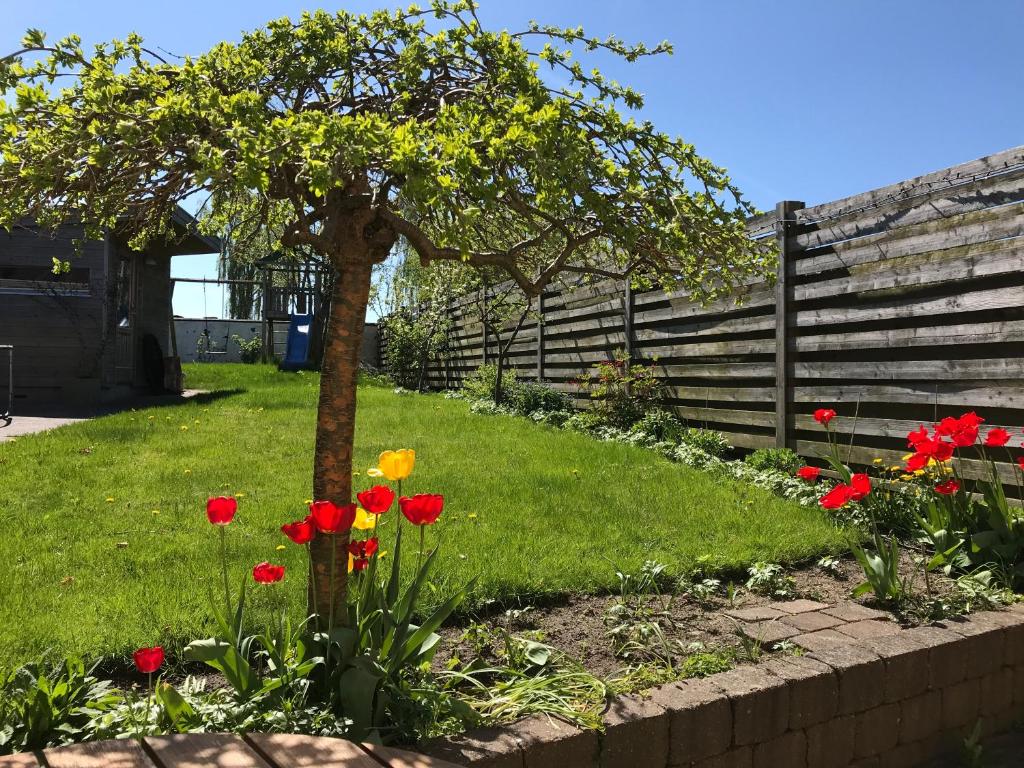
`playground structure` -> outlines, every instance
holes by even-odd
[[[172,345],[183,361],[235,361],[246,358],[239,344],[252,340],[257,329],[260,342],[259,356],[265,362],[278,361],[283,369],[296,370],[316,365],[322,347],[323,319],[329,303],[329,275],[318,265],[312,262],[284,263],[275,254],[252,266],[256,276],[249,278],[172,278],[172,290],[175,283],[202,284],[205,292],[206,285],[227,286],[230,294],[227,313],[242,316],[222,319],[207,317],[192,319],[175,317]],[[179,349],[178,338],[180,332],[186,345]]]

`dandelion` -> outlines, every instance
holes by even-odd
[[[192,470],[190,469],[185,469],[184,472],[185,475],[190,475],[192,474]]]
[[[116,500],[112,497],[107,497],[105,500],[106,503],[112,503]]]

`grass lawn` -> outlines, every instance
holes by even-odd
[[[315,374],[283,374],[268,366],[198,365],[187,368],[188,385],[215,393],[185,404],[117,414],[0,445],[0,559],[0,668],[25,660],[46,649],[89,654],[126,654],[136,647],[161,642],[173,649],[207,631],[207,586],[218,584],[217,539],[203,512],[208,495],[238,494],[241,511],[228,531],[231,560],[237,575],[265,558],[291,567],[285,586],[297,615],[301,610],[305,555],[293,545],[280,552],[280,524],[303,516],[309,494],[318,381]],[[727,567],[758,560],[791,561],[844,546],[846,537],[817,510],[808,510],[747,485],[720,479],[671,463],[650,451],[535,425],[520,418],[472,415],[464,402],[435,395],[397,395],[386,387],[360,386],[357,445],[358,489],[369,485],[365,470],[385,448],[411,447],[417,450],[417,466],[404,491],[444,493],[446,510],[427,540],[443,544],[436,578],[440,590],[479,575],[478,600],[527,601],[546,595],[614,587],[615,565],[633,570],[650,557],[677,569],[705,554]],[[382,549],[388,549],[394,521],[381,529]]]

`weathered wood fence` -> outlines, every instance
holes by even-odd
[[[747,448],[787,445],[808,456],[823,451],[823,432],[810,416],[817,407],[832,406],[841,414],[833,423],[844,445],[850,444],[853,462],[896,461],[905,453],[905,433],[921,424],[973,409],[986,418],[986,426],[1005,426],[1014,433],[1013,446],[1020,446],[1024,408],[1024,146],[887,187],[809,208],[798,202],[780,202],[775,211],[750,220],[751,238],[777,237],[781,255],[777,280],[744,286],[740,307],[732,299],[705,306],[692,303],[684,293],[636,292],[609,281],[545,293],[536,306],[537,316],[523,325],[507,361],[521,378],[537,378],[576,395],[574,381],[617,349],[626,349],[635,359],[656,361],[675,411],[689,422],[723,431],[734,445]],[[470,297],[453,303],[452,355],[429,366],[429,384],[449,388],[496,353],[497,341],[485,336]],[[1004,462],[1005,479],[1012,480],[1010,465]]]

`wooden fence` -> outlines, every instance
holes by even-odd
[[[738,447],[789,446],[808,456],[824,451],[823,432],[810,416],[817,407],[834,407],[840,415],[832,424],[854,462],[898,462],[906,452],[905,434],[919,425],[974,409],[986,419],[986,426],[1006,426],[1014,435],[1011,445],[1020,446],[1024,406],[1024,147],[1017,148],[887,187],[809,208],[798,202],[780,202],[775,211],[750,220],[751,238],[776,237],[782,254],[776,281],[745,285],[740,307],[730,298],[705,307],[691,302],[684,293],[638,292],[608,281],[545,293],[511,349],[508,362],[521,378],[535,378],[577,395],[574,381],[617,349],[626,349],[635,359],[656,361],[674,411],[690,423],[720,430]],[[464,376],[495,356],[497,341],[486,338],[469,296],[452,304],[451,357],[429,365],[429,384],[439,388],[456,386]],[[1004,478],[1012,482],[1011,465],[1003,462]]]

